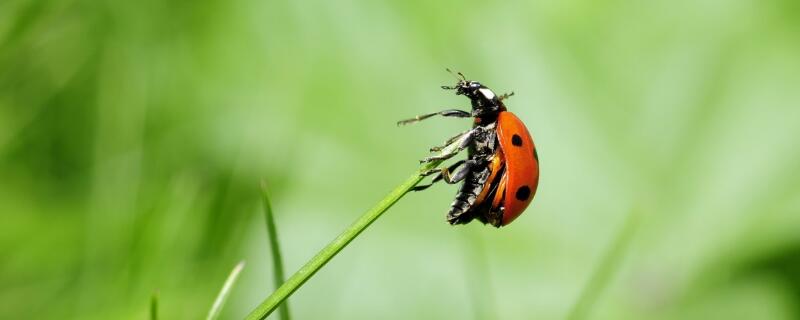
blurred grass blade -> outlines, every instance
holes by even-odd
[[[150,304],[150,319],[153,320],[157,320],[158,318],[158,293],[157,291],[152,294]]]
[[[234,268],[226,280],[223,286],[213,304],[205,320],[213,320],[218,318],[230,292],[246,262],[240,261]]]
[[[276,289],[281,286],[284,282],[285,277],[284,273],[282,257],[273,213],[267,190],[266,181],[262,180],[261,187],[262,196],[265,216],[268,238],[270,245],[273,264],[273,278]],[[281,320],[290,320],[288,298],[279,305],[278,310]]]
[[[596,301],[602,291],[607,285],[617,270],[625,254],[629,243],[636,230],[638,224],[639,216],[638,209],[634,209],[627,217],[614,242],[613,242],[595,270],[569,314],[567,319],[574,320],[585,319],[592,306]]]
[[[346,246],[386,211],[424,178],[421,173],[437,167],[443,160],[436,160],[423,165],[410,177],[392,191],[372,208],[362,215],[338,236],[326,246],[297,271],[282,285],[253,310],[246,318],[247,320],[264,319],[272,313],[278,305],[290,296]],[[442,150],[442,154],[450,152],[458,145],[454,144]]]

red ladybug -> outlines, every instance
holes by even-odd
[[[477,81],[466,80],[463,74],[459,72],[459,80],[454,87],[442,86],[447,90],[456,90],[456,95],[464,95],[471,100],[472,112],[453,109],[422,115],[398,122],[399,125],[414,123],[436,115],[448,117],[474,118],[473,127],[447,140],[443,146],[431,148],[431,152],[439,151],[450,145],[458,145],[452,152],[422,159],[422,163],[451,158],[464,149],[468,149],[468,158],[457,162],[444,169],[435,169],[421,173],[425,176],[437,173],[430,184],[414,187],[414,191],[424,190],[442,179],[449,184],[464,182],[457,194],[447,215],[447,219],[450,224],[466,224],[474,219],[500,227],[509,224],[525,210],[532,200],[537,190],[539,175],[538,156],[534,142],[526,127],[518,117],[506,109],[503,101],[514,93],[498,96],[491,90]]]

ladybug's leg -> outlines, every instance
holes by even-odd
[[[453,169],[448,168],[442,170],[441,176],[446,183],[450,184],[454,184],[459,182],[465,179],[470,170],[477,165],[477,160],[469,160],[465,162],[464,166],[454,173],[450,173]]]
[[[442,154],[435,156],[427,157],[419,161],[422,163],[426,163],[438,160],[445,160],[450,158],[467,148],[473,141],[476,135],[482,132],[482,127],[475,127],[460,137],[461,140],[457,148],[451,152]]]
[[[466,134],[471,130],[467,130],[467,131],[462,132],[448,139],[443,145],[430,148],[430,152],[435,152],[440,151],[446,147],[450,145],[456,141],[460,138],[465,134]]]
[[[416,186],[410,190],[415,191],[419,191],[424,190],[428,188],[434,184],[442,180],[444,172],[448,171],[452,171],[454,170],[467,161],[465,160],[461,160],[444,169],[434,169],[426,171],[420,174],[423,176],[427,176],[436,173],[440,173],[432,179],[430,183],[426,185]]]
[[[514,95],[514,92],[510,92],[512,93],[505,93],[498,97],[500,98],[497,98],[501,101],[502,101]]]
[[[454,109],[449,109],[438,112],[427,114],[417,116],[413,118],[399,121],[397,123],[398,126],[403,125],[414,123],[431,117],[436,115],[440,115],[446,117],[455,117],[464,118],[471,117],[470,113],[462,110]]]

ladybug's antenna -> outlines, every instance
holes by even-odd
[[[448,68],[446,68],[446,71],[452,75],[460,82],[462,81],[466,81],[466,79],[464,75],[460,72],[455,73],[451,70]],[[440,88],[447,90],[453,90],[457,89],[457,87],[451,86],[443,86]]]
[[[446,71],[450,73],[452,75],[458,80],[462,81],[466,81],[466,79],[464,75],[460,72],[454,73],[448,68],[446,68]],[[457,73],[458,77],[456,75]]]

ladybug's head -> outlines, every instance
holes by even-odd
[[[461,72],[456,72],[458,81],[455,86],[442,86],[443,89],[450,90],[455,90],[457,95],[464,95],[473,100],[475,99],[479,99],[484,96],[479,90],[483,88],[488,89],[479,82],[475,81],[467,80]],[[450,69],[447,69],[448,72],[453,73]]]
[[[456,95],[464,95],[471,99],[478,98],[478,90],[484,87],[481,83],[477,81],[463,80],[459,80],[457,84],[454,87],[446,86],[441,87],[444,89],[452,90],[456,90]]]
[[[499,111],[506,109],[502,104],[501,97],[499,97],[490,89],[476,81],[467,80],[461,72],[458,72],[458,81],[455,86],[442,86],[443,89],[450,90],[455,90],[457,95],[464,95],[471,100],[473,109],[473,115],[484,115],[495,114]],[[448,68],[447,71],[452,73]]]

